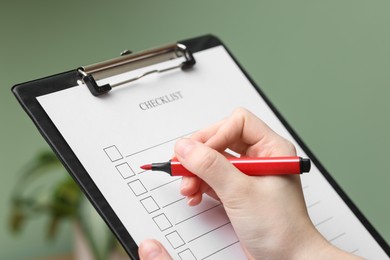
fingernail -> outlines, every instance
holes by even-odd
[[[157,257],[161,255],[162,251],[160,247],[156,242],[152,241],[144,241],[142,244],[142,258],[146,260],[150,260],[157,259]]]
[[[187,204],[188,206],[192,206],[194,199],[194,197],[192,197],[187,200]]]
[[[187,138],[185,138],[178,141],[175,146],[175,151],[177,155],[183,158],[185,158],[190,152],[195,144],[196,143],[192,140]]]

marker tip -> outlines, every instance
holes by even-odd
[[[144,170],[151,170],[152,169],[152,165],[150,164],[144,164],[146,165],[142,165],[140,168]]]

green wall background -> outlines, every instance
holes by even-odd
[[[10,92],[10,88],[15,84],[46,76],[117,56],[124,49],[139,50],[178,40],[210,33],[219,36],[232,51],[247,71],[260,86],[346,192],[386,240],[390,242],[390,203],[390,175],[389,171],[390,131],[390,2],[386,0],[339,0],[317,1],[310,0],[282,1],[226,1],[220,0],[178,1],[124,1],[43,1],[2,0],[0,4],[0,162],[1,168],[0,195],[0,259],[23,259],[72,251],[72,234],[69,223],[63,225],[56,240],[48,243],[45,238],[45,218],[38,218],[30,222],[20,235],[15,237],[9,233],[7,225],[10,191],[16,185],[21,167],[38,152],[49,148]]]

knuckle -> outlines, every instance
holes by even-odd
[[[281,147],[283,151],[283,155],[294,156],[296,155],[296,148],[293,143],[288,140],[284,138],[283,137],[280,141],[280,147]]]
[[[245,117],[248,112],[245,108],[239,107],[237,109],[236,107],[234,111],[233,112],[233,116],[235,116],[239,118],[244,117]]]
[[[296,154],[296,148],[293,143],[287,140],[285,140],[285,143],[286,149],[289,149],[287,150],[294,154]]]

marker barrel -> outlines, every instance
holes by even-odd
[[[281,175],[300,174],[303,172],[308,172],[310,169],[310,160],[295,156],[296,157],[277,157],[255,158],[228,158],[231,163],[239,170],[244,173],[251,176],[274,175]],[[194,174],[189,171],[176,159],[172,159],[170,162],[170,167],[166,165],[164,170],[173,176],[194,176]],[[166,170],[166,167],[170,168],[170,171]],[[157,166],[155,170],[157,170]]]

